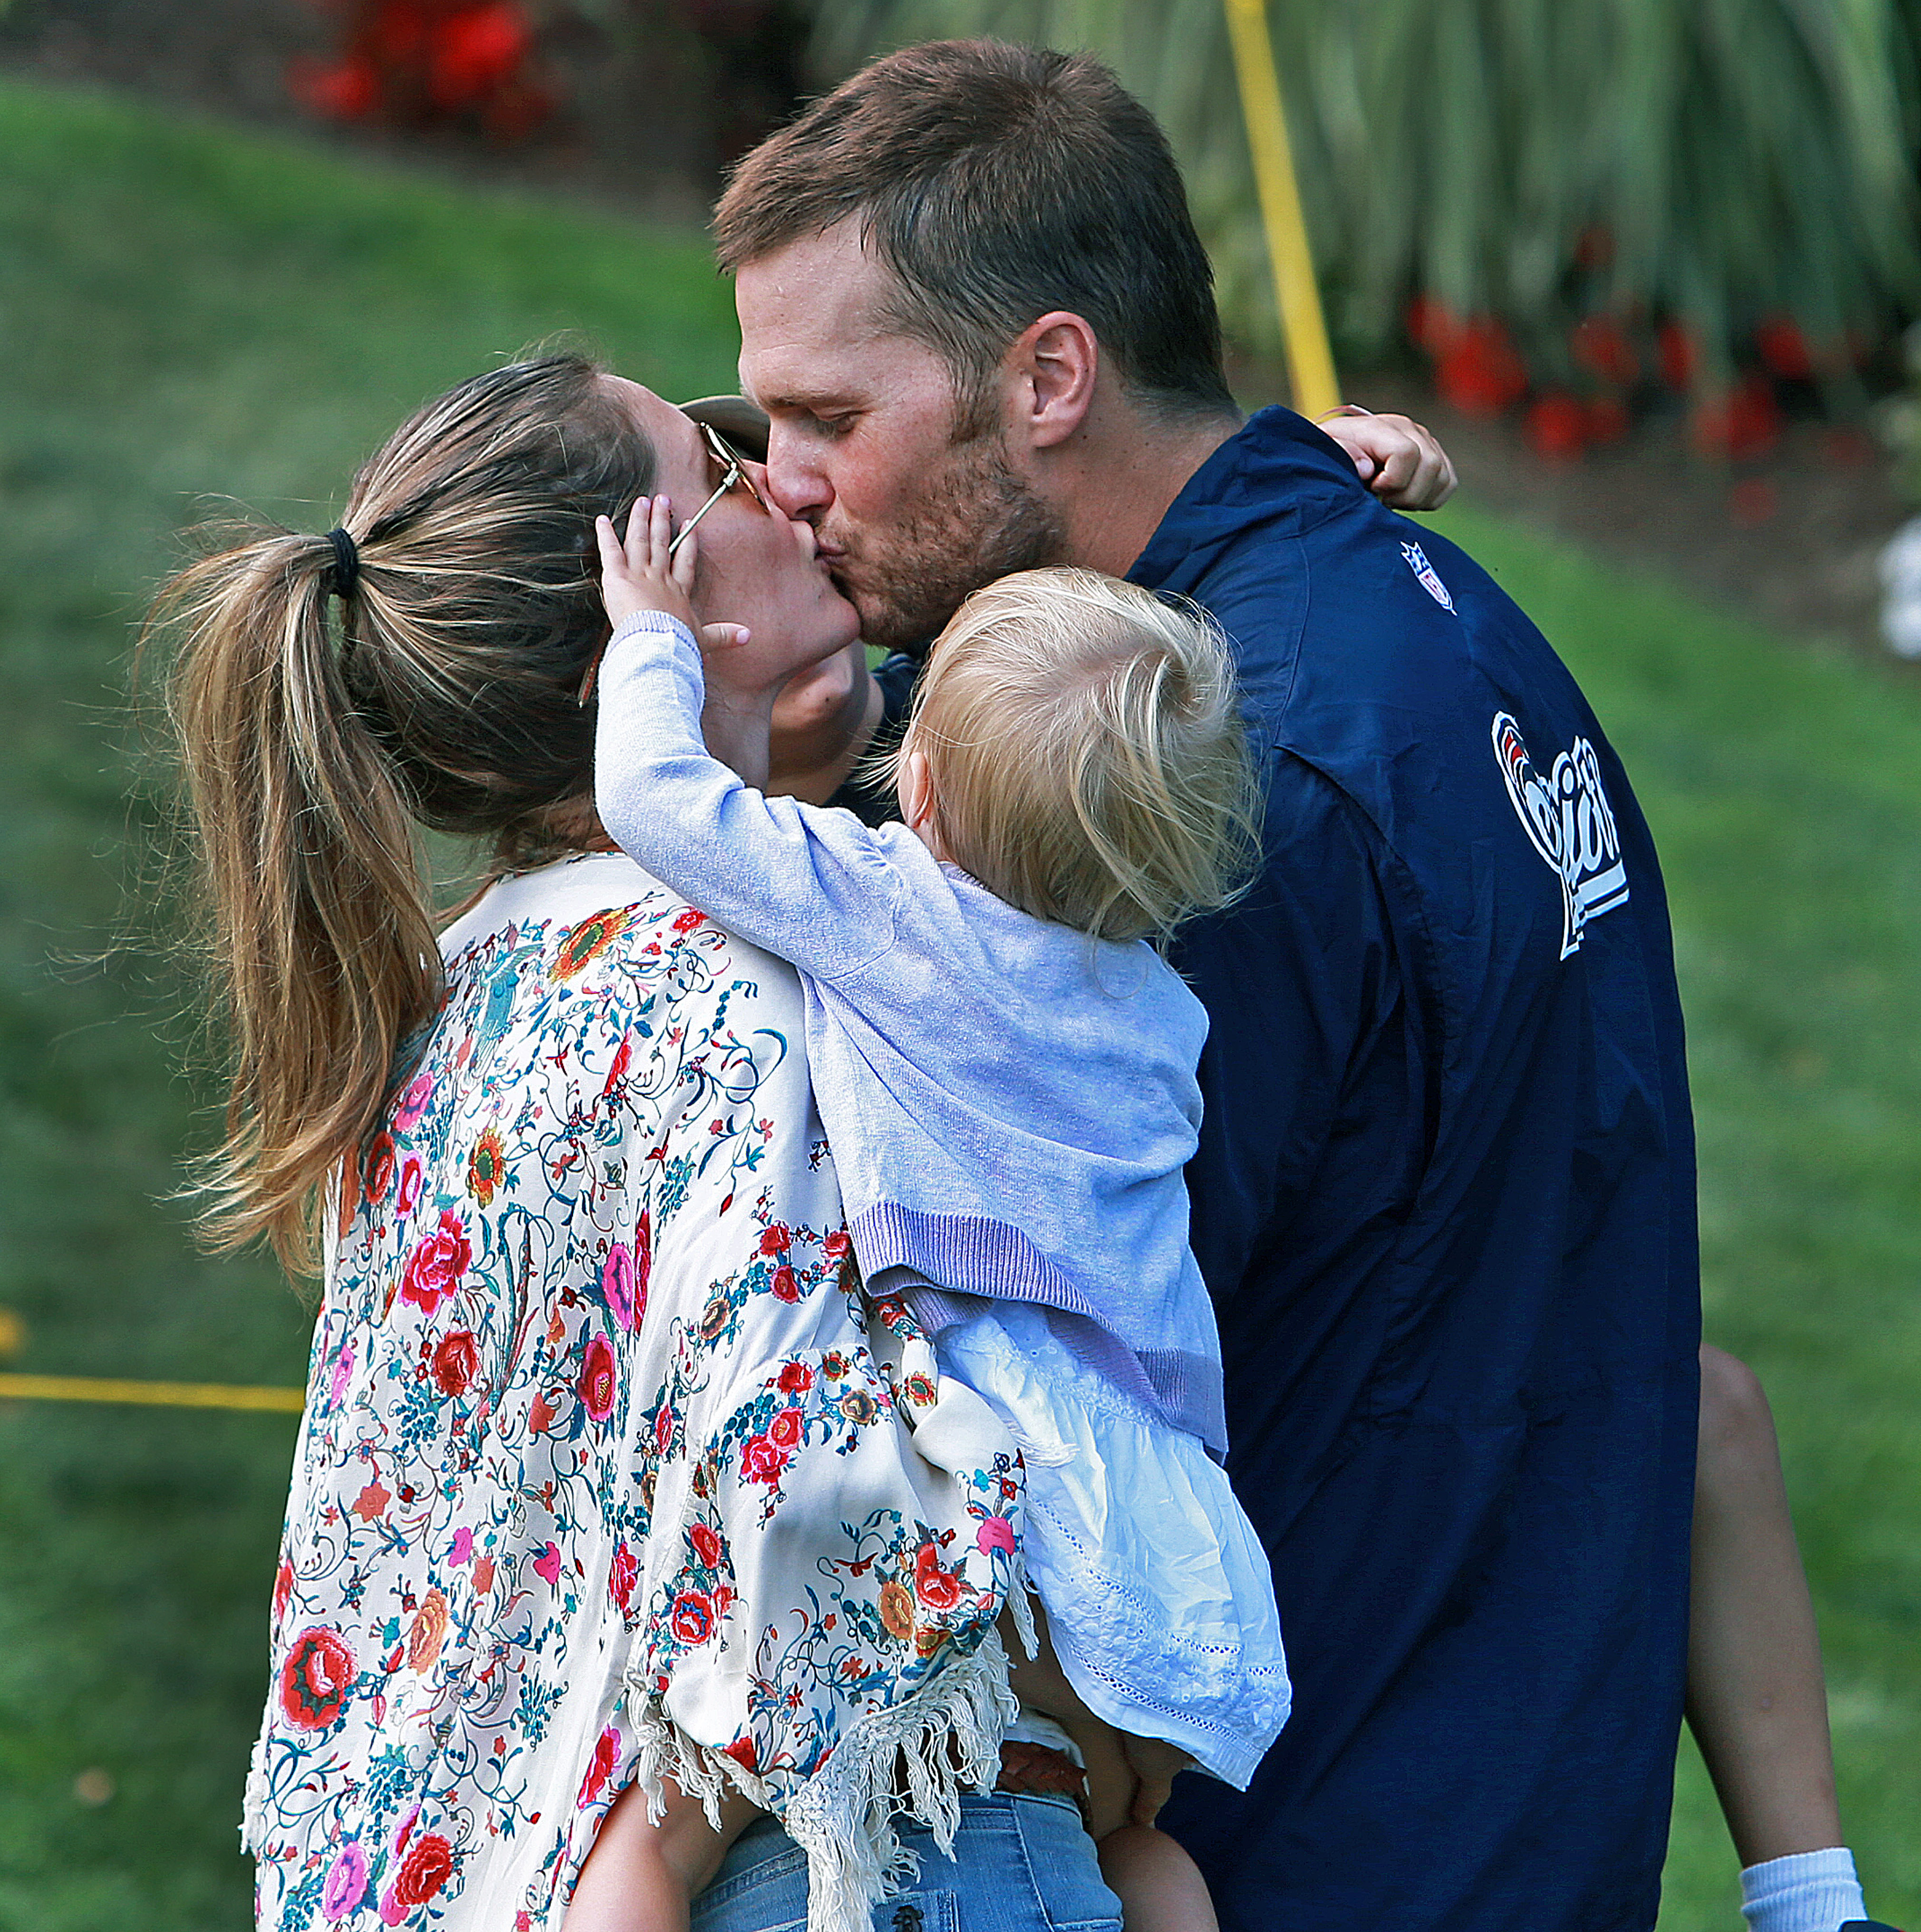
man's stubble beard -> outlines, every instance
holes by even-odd
[[[916,505],[860,556],[841,584],[860,612],[864,644],[920,655],[971,592],[1013,572],[1058,562],[1065,550],[1066,531],[1060,516],[1008,464],[999,436],[988,433],[949,446],[953,458]]]

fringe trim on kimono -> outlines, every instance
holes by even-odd
[[[870,1932],[872,1910],[917,1874],[919,1859],[899,1839],[902,1822],[926,1827],[944,1854],[951,1853],[963,1794],[990,1792],[1000,1774],[1000,1745],[1019,1707],[1008,1684],[1008,1658],[998,1637],[990,1631],[972,1654],[956,1658],[901,1704],[869,1714],[842,1738],[825,1764],[791,1797],[781,1822],[809,1858],[808,1932]],[[718,1825],[719,1802],[730,1785],[764,1808],[773,1808],[767,1784],[722,1753],[694,1743],[649,1700],[635,1719],[638,1747],[635,1777],[656,1820],[663,1810],[665,1780],[703,1803],[710,1822]]]

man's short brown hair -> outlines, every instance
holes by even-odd
[[[1093,58],[983,40],[926,43],[875,61],[751,152],[736,167],[716,213],[718,259],[728,272],[854,217],[897,284],[890,320],[939,351],[953,371],[962,417],[977,414],[1007,347],[1039,316],[1057,309],[1081,315],[1091,326],[1125,386],[1143,404],[1184,413],[1231,411],[1210,264],[1192,222],[1172,152],[1154,117]]]

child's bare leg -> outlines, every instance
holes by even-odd
[[[1097,1850],[1104,1881],[1122,1901],[1125,1932],[1218,1932],[1218,1923],[1205,1881],[1192,1859],[1173,1838],[1152,1827],[1128,1825],[1100,1838]]]
[[[1821,1658],[1812,1606],[1790,1516],[1772,1416],[1758,1381],[1746,1366],[1722,1350],[1703,1345],[1686,1701],[1687,1718],[1717,1792],[1744,1874],[1750,1918],[1787,1932],[1865,1916],[1850,1858],[1842,1847]]]
[[[746,1799],[731,1792],[722,1802],[722,1828],[717,1832],[707,1823],[702,1805],[668,1785],[665,1813],[658,1824],[649,1821],[646,1798],[637,1786],[630,1786],[617,1798],[602,1820],[565,1917],[568,1932],[688,1932],[691,1900],[712,1879],[734,1840],[759,1812]]]

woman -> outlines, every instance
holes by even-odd
[[[783,1816],[791,1835],[750,1834],[701,1907],[701,1923],[745,1930],[809,1867],[817,1923],[859,1923],[893,1861],[896,1812],[953,1831],[960,1789],[989,1780],[1010,1699],[993,1624],[1013,1579],[1021,1504],[1017,1460],[986,1431],[944,1471],[914,1455],[893,1402],[896,1337],[868,1330],[804,1067],[794,976],[674,900],[600,839],[590,806],[591,718],[578,696],[605,629],[588,562],[593,516],[660,490],[700,534],[699,605],[792,642],[797,668],[847,650],[856,621],[814,560],[811,532],[768,512],[742,462],[659,399],[572,358],[497,370],[423,409],[361,472],[341,528],[324,538],[247,532],[175,581],[164,606],[185,634],[173,694],[206,877],[210,958],[233,1016],[234,1082],[227,1138],[206,1175],[209,1232],[230,1245],[261,1236],[326,1277],[275,1604],[274,1679],[246,1804],[265,1925],[555,1926],[610,1804],[630,1784],[744,1795]],[[952,1864],[929,1858],[923,1888],[989,1887],[1019,1926],[1118,1924],[1070,1801],[970,1798]],[[497,880],[437,940],[416,858],[417,825],[489,840]]]

